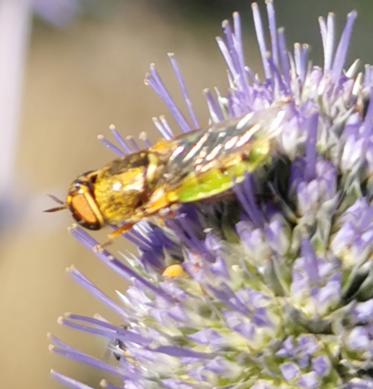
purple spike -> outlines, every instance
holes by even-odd
[[[183,243],[192,250],[204,255],[204,259],[210,262],[214,262],[214,258],[210,252],[206,248],[203,242],[200,241],[192,230],[189,222],[185,221],[181,222],[174,220],[169,220],[167,223],[169,226]]]
[[[333,59],[335,40],[335,17],[334,13],[330,13],[328,14],[327,23],[327,33],[325,47],[324,56],[325,60],[324,67],[324,71],[329,71],[331,68]]]
[[[114,258],[112,261],[113,265],[112,267],[116,272],[124,277],[130,275],[132,279],[137,281],[138,283],[147,288],[158,296],[162,298],[171,303],[175,303],[175,300],[171,296],[164,292],[161,288],[157,287],[147,280],[139,275],[131,269],[118,260]]]
[[[73,389],[95,389],[92,387],[84,384],[71,378],[64,375],[53,370],[51,370],[51,376],[57,381],[66,387]]]
[[[114,125],[110,125],[109,128],[117,142],[123,150],[125,154],[131,153],[132,151],[128,146],[125,141],[121,134],[119,133]]]
[[[138,246],[141,253],[140,260],[142,264],[146,267],[149,265],[158,272],[162,272],[166,265],[164,256],[165,250],[170,253],[179,253],[180,251],[176,243],[169,238],[159,227],[155,227],[146,232],[146,235],[138,229],[138,231],[134,231],[142,241]]]
[[[190,116],[192,120],[193,125],[193,129],[197,129],[200,128],[200,125],[193,109],[192,103],[185,82],[184,78],[181,72],[173,53],[169,53],[168,55],[175,74],[181,90],[183,98],[185,102]]]
[[[268,52],[265,41],[265,34],[264,34],[262,22],[260,12],[257,3],[255,3],[255,2],[251,4],[254,22],[256,33],[258,43],[263,65],[264,72],[266,79],[270,79],[271,78],[271,74],[269,65],[267,59]]]
[[[343,68],[346,60],[348,48],[350,43],[351,37],[352,32],[357,15],[357,11],[353,11],[348,14],[346,24],[338,45],[335,56],[332,70],[335,81],[340,77]]]
[[[133,343],[137,345],[140,345],[144,347],[149,345],[150,344],[154,341],[154,339],[148,338],[145,337],[140,334],[133,331],[130,331],[123,328],[119,328],[116,334],[116,337],[127,343]]]
[[[138,139],[143,142],[143,147],[142,145],[141,149],[147,148],[149,148],[153,145],[152,144],[149,140],[147,136],[146,132],[143,131],[139,134]]]
[[[106,328],[110,330],[116,331],[118,327],[105,320],[101,318],[92,317],[78,314],[69,313],[65,315],[65,318],[69,318],[69,319],[83,322],[92,325],[101,327]]]
[[[244,62],[243,57],[242,48],[242,44],[238,42],[234,32],[233,32],[230,24],[226,19],[222,24],[224,35],[225,33],[225,44],[218,40],[222,52],[229,66],[233,83],[232,88],[235,91],[242,94],[241,101],[243,102],[248,99],[249,95]],[[234,17],[234,28],[238,30],[240,29],[239,17]],[[241,54],[238,52],[241,51]]]
[[[127,316],[122,308],[117,304],[108,296],[102,291],[96,287],[94,283],[93,283],[80,272],[76,269],[71,266],[68,270],[76,282],[77,282],[94,296],[110,308],[116,313],[125,318],[127,318]]]
[[[240,185],[236,185],[233,189],[239,200],[246,213],[254,225],[254,226],[258,227],[262,226],[264,222],[262,213],[260,211],[258,206],[255,202],[253,191],[253,179],[251,175],[247,175],[245,181]]]
[[[172,139],[174,136],[174,134],[166,119],[167,118],[163,115],[161,115],[160,118],[160,120],[163,126],[168,132],[169,134],[170,132]]]
[[[237,70],[239,67],[237,53],[235,49],[234,42],[234,37],[230,24],[228,20],[224,20],[222,23],[222,26],[225,37],[226,48],[228,49],[229,56],[230,56],[233,67],[234,70],[233,75],[237,75]]]
[[[274,8],[272,0],[266,0],[267,11],[269,28],[270,32],[272,48],[272,53],[271,57],[273,60],[273,62],[278,69],[279,63],[279,53],[278,39],[276,21],[276,17]]]
[[[130,282],[134,279],[139,282],[150,290],[164,299],[173,301],[173,299],[161,289],[154,286],[151,282],[146,280],[130,268],[111,255],[108,251],[99,246],[99,243],[94,239],[80,227],[75,227],[70,230],[73,236],[90,250],[92,250],[98,258],[110,268]]]
[[[103,145],[120,157],[124,157],[125,155],[125,153],[112,143],[108,140],[102,135],[98,135],[97,138]]]
[[[319,25],[321,37],[322,42],[324,51],[324,61],[325,59],[326,44],[328,31],[327,26],[325,22],[325,18],[321,16],[317,19],[319,20]]]
[[[145,346],[149,345],[152,341],[152,339],[147,338],[135,332],[126,329],[121,327],[117,327],[112,325],[106,325],[110,323],[108,323],[92,318],[85,317],[78,315],[70,315],[64,318],[61,318],[61,324],[79,331],[95,334],[109,339],[118,338],[125,342],[129,342],[134,343],[138,345]]]
[[[303,78],[303,82],[305,81],[306,77],[308,71],[309,59],[310,46],[307,44],[303,44],[302,47],[302,54],[301,59],[302,63],[302,67],[304,70]]]
[[[85,364],[106,372],[110,374],[124,378],[126,375],[125,371],[119,366],[112,366],[106,363],[87,354],[74,350],[69,347],[63,347],[59,346],[52,346],[50,350],[57,354],[65,357],[72,360]]]
[[[291,85],[290,74],[290,70],[289,53],[287,47],[287,45],[285,35],[285,31],[283,28],[279,28],[278,33],[279,54],[280,56],[282,73],[284,77],[287,86],[289,90]]]
[[[155,126],[160,133],[165,139],[170,140],[173,138],[173,134],[169,132],[168,128],[163,126],[162,122],[158,118],[154,117],[152,119]]]
[[[226,43],[222,38],[218,37],[216,39],[219,48],[221,52],[228,67],[228,69],[234,80],[236,81],[236,71],[232,56],[231,55],[229,51],[229,49]]]
[[[332,66],[334,49],[335,39],[335,14],[330,12],[327,17],[327,21],[322,17],[319,18],[319,23],[324,53],[324,73],[329,72]]]
[[[205,89],[204,92],[207,102],[211,118],[214,123],[218,123],[224,120],[224,115],[219,104],[215,98],[212,94],[208,89]]]
[[[118,328],[113,329],[111,328],[107,328],[99,324],[94,325],[90,323],[87,324],[87,321],[77,320],[70,316],[62,317],[58,318],[58,323],[67,327],[71,328],[75,330],[92,334],[110,339],[115,336]]]
[[[153,89],[164,102],[174,117],[179,126],[183,132],[187,132],[191,131],[191,128],[187,122],[184,116],[175,103],[167,89],[163,83],[158,73],[155,68],[155,64],[151,64],[150,69],[150,75],[147,76],[145,83],[150,85]]]
[[[299,77],[303,84],[307,73],[308,59],[309,46],[305,44],[304,45],[298,44],[300,43],[295,43],[294,48],[294,59],[297,73]]]
[[[147,242],[144,238],[135,233],[136,232],[131,230],[124,235],[124,238],[127,239],[127,240],[140,248],[144,249],[145,248],[151,248],[151,242]]]
[[[153,247],[153,243],[149,235],[153,232],[153,229],[150,229],[144,233],[139,227],[140,226],[136,225],[132,228],[132,230],[125,234],[125,238],[129,237],[133,240],[130,241],[135,242],[135,244],[141,249],[139,250],[150,249]]]
[[[106,337],[110,337],[113,335],[115,335],[115,331],[111,329],[105,328],[103,328],[99,325],[94,325],[84,320],[74,320],[68,313],[66,316],[62,316],[58,318],[58,324],[66,326],[82,332],[87,332],[98,335]]]
[[[63,342],[58,338],[56,336],[49,334],[48,333],[48,337],[50,341],[53,345],[67,349],[72,351],[76,349],[68,345]]]
[[[242,89],[246,96],[247,100],[251,100],[251,95],[247,78],[247,73],[245,65],[244,52],[242,43],[241,28],[241,24],[240,17],[238,12],[233,12],[234,35],[234,44],[235,50],[237,54],[239,67],[240,78]]]
[[[284,82],[283,78],[282,78],[279,70],[276,66],[271,58],[269,58],[268,61],[272,72],[275,85],[274,92],[274,98],[278,97],[279,93],[278,92],[279,89],[280,95],[287,95],[290,93],[288,87]]]
[[[142,148],[136,141],[133,137],[129,136],[128,135],[125,139],[127,144],[132,152],[136,152],[141,150]]]
[[[145,269],[148,270],[150,266],[151,267],[153,271],[154,270],[161,272],[165,269],[166,265],[164,260],[160,254],[155,253],[154,254],[152,249],[149,249],[149,250],[142,252],[140,259]]]

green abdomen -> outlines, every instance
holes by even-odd
[[[243,181],[246,174],[254,171],[270,161],[270,147],[269,142],[258,141],[253,143],[251,150],[248,154],[242,153],[231,155],[223,160],[212,161],[211,166],[204,171],[200,172],[196,171],[184,178],[174,193],[180,203],[192,202],[212,197],[220,194],[232,188],[235,184]]]

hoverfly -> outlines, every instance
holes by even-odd
[[[265,109],[247,114],[239,118],[216,124],[206,130],[196,130],[181,135],[171,140],[161,140],[148,148],[114,160],[102,168],[82,174],[73,181],[68,191],[66,202],[59,207],[48,210],[50,212],[68,207],[77,223],[90,230],[97,230],[107,225],[120,227],[114,234],[119,235],[131,229],[133,225],[140,221],[163,213],[182,204],[218,197],[231,189],[236,184],[243,181],[245,175],[270,161],[274,147],[274,140],[279,133],[288,104],[281,103]]]

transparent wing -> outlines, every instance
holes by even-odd
[[[237,162],[241,157],[245,158],[252,150],[253,145],[273,139],[281,130],[281,124],[286,113],[286,110],[283,104],[268,109],[248,114],[240,118],[219,124],[206,130],[201,130],[190,133],[178,139],[177,146],[171,154],[165,168],[163,176],[159,183],[167,187],[166,191],[171,191],[181,185],[189,177],[197,176],[203,174],[223,168],[225,164]]]

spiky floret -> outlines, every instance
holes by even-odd
[[[324,54],[323,67],[311,66],[308,45],[295,44],[292,54],[287,49],[283,28],[278,29],[272,2],[266,1],[270,41],[268,45],[257,4],[251,5],[264,70],[264,81],[245,64],[242,45],[240,19],[236,12],[232,22],[223,21],[223,38],[216,39],[228,67],[229,92],[224,96],[218,91],[205,91],[211,122],[215,123],[269,107],[280,101],[287,101],[292,112],[277,139],[278,154],[271,165],[248,176],[244,183],[234,187],[235,197],[212,203],[198,203],[183,207],[176,217],[161,227],[142,222],[136,225],[125,237],[137,246],[138,252],[119,259],[106,250],[96,251],[97,257],[129,283],[128,290],[117,293],[119,300],[115,302],[75,268],[69,269],[72,277],[118,315],[119,326],[102,319],[70,314],[60,320],[68,327],[108,339],[117,362],[113,364],[94,359],[52,337],[54,352],[87,364],[116,376],[126,389],[139,388],[364,388],[373,387],[372,363],[373,285],[372,267],[373,253],[373,104],[368,104],[372,97],[373,70],[369,65],[359,74],[357,61],[344,71],[347,52],[356,12],[350,12],[339,42],[335,38],[335,19],[333,14],[319,20]],[[199,127],[182,75],[174,56],[169,57],[186,104],[188,117],[176,106],[153,65],[146,80],[166,104],[183,132]],[[131,140],[125,140],[112,128],[119,147],[103,141],[118,154],[125,154],[137,147]],[[80,228],[73,228],[72,234],[89,249],[97,248],[97,242]],[[155,125],[165,138],[172,138],[172,131],[164,117],[154,119]],[[83,384],[54,372],[55,379],[72,388],[87,388]],[[117,388],[105,381],[104,387]]]

